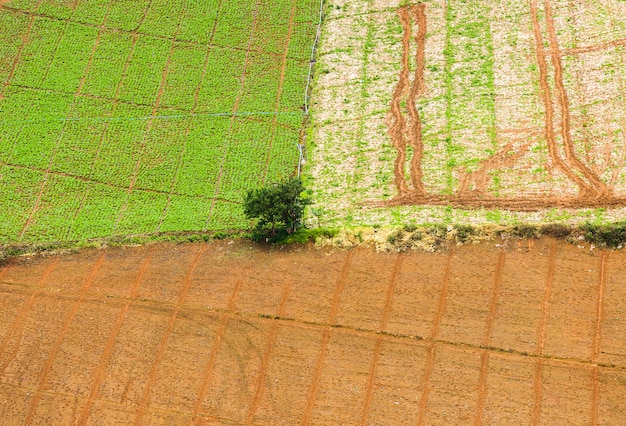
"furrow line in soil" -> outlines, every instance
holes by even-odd
[[[559,46],[553,19],[551,5],[551,0],[544,0],[545,5],[546,21],[549,37],[549,42],[551,49],[551,56],[554,69],[554,78],[556,87],[557,97],[561,112],[561,134],[564,146],[564,151],[567,159],[587,180],[594,189],[591,194],[580,194],[584,197],[592,196],[597,197],[599,196],[604,197],[610,195],[611,191],[606,185],[593,171],[577,158],[573,144],[571,133],[571,115],[569,107],[569,101],[563,78],[563,66],[561,60]]]
[[[51,369],[60,348],[73,322],[84,299],[85,294],[90,288],[100,269],[104,263],[106,258],[106,251],[100,255],[80,289],[81,296],[73,303],[58,333],[53,346],[45,360],[43,368],[38,380],[38,385],[28,406],[26,417],[25,424],[29,425],[33,423],[34,416]]]
[[[134,423],[136,425],[141,425],[150,401],[151,390],[156,380],[157,373],[166,350],[180,311],[183,307],[188,292],[191,285],[194,272],[199,263],[200,259],[206,250],[208,245],[203,244],[195,256],[182,284],[176,307],[172,312],[169,319],[164,333],[160,341],[156,351],[156,355],[146,378],[146,383],[143,394],[138,405],[137,411]]]
[[[410,165],[412,189],[417,195],[424,196],[426,193],[423,183],[422,160],[424,148],[423,143],[422,128],[422,124],[420,115],[416,105],[416,101],[417,97],[422,96],[425,90],[425,81],[424,77],[425,63],[425,49],[427,30],[427,21],[425,11],[426,7],[426,3],[420,3],[411,7],[411,11],[418,26],[418,30],[415,36],[415,41],[417,46],[415,59],[416,63],[416,70],[407,101],[407,107],[411,121],[411,125],[408,132],[410,142],[413,149]]]
[[[592,398],[591,402],[590,425],[595,426],[599,425],[598,418],[598,410],[600,391],[600,384],[598,378],[599,370],[597,366],[595,366],[592,371],[591,384]]]
[[[311,385],[307,399],[306,407],[304,413],[302,423],[303,426],[307,426],[310,424],[319,387],[319,382],[322,372],[323,366],[327,352],[330,339],[330,329],[326,329],[323,333],[318,356],[316,360],[315,367],[313,373]]]
[[[599,259],[598,286],[598,298],[596,308],[596,317],[595,324],[592,347],[591,360],[596,363],[600,354],[602,335],[602,325],[604,314],[603,303],[604,305],[604,297],[606,282],[608,253],[607,251],[603,251]]]
[[[190,114],[194,114],[197,108],[199,97],[202,87],[203,82],[206,77],[210,56],[212,49],[211,44],[215,36],[222,8],[223,0],[219,0],[216,11],[216,15],[209,39],[209,46],[206,50],[201,76],[194,92],[194,99]],[[186,127],[183,142],[183,143],[177,163],[175,171],[170,187],[166,203],[157,227],[157,232],[159,232],[164,221],[171,203],[171,199],[177,184],[181,167],[186,149],[188,138],[192,127],[193,119],[191,116]]]
[[[382,336],[376,340],[369,372],[368,375],[368,381],[366,387],[366,395],[361,418],[361,424],[365,426],[369,415],[375,382],[378,363],[380,358],[380,354],[382,347],[383,339]],[[393,296],[395,291],[397,279],[402,266],[402,264],[404,257],[402,253],[397,255],[394,265],[387,292],[383,309],[382,317],[379,328],[382,332],[385,330],[390,312],[391,312],[393,301]]]
[[[77,424],[80,425],[85,425],[90,415],[92,405],[98,396],[100,386],[105,376],[105,371],[110,362],[113,348],[121,329],[124,324],[131,305],[133,301],[137,296],[141,285],[144,279],[151,262],[151,258],[148,253],[140,268],[139,273],[133,284],[128,296],[130,298],[126,302],[118,315],[114,326],[102,352],[98,365],[95,370],[91,375],[92,381],[87,399],[81,411]]]
[[[483,348],[490,345],[492,330],[496,317],[503,270],[507,251],[501,250],[498,258],[494,275],[494,282],[487,321],[485,334],[482,343]],[[489,350],[484,350],[481,355],[481,368],[479,378],[477,413],[475,423],[477,425],[481,425],[486,395],[486,384],[488,372],[489,356]]]
[[[609,49],[613,47],[621,47],[626,46],[626,38],[621,38],[619,39],[613,40],[601,43],[595,45],[579,47],[577,48],[563,49],[560,54],[562,56],[578,55],[579,54],[595,52]]]
[[[195,425],[198,421],[207,417],[205,414],[201,414],[202,405],[211,382],[222,340],[230,318],[227,314],[230,310],[233,310],[243,282],[243,278],[237,281],[230,296],[227,306],[227,310],[223,312],[218,331],[215,336],[206,366],[203,373],[203,380],[198,392],[198,396],[194,405],[193,415],[190,424]]]
[[[329,316],[329,324],[335,324],[337,319],[341,296],[349,270],[351,264],[352,258],[354,255],[354,250],[349,250],[346,255],[340,276],[337,282],[331,305]]]
[[[297,3],[298,0],[293,0],[288,27],[288,32],[286,38],[284,52],[282,59],[280,78],[274,108],[275,113],[279,111],[281,98],[283,89],[287,66],[287,58],[291,39],[293,32],[294,21]],[[274,115],[272,122],[272,127],[269,138],[269,142],[267,150],[267,155],[265,159],[265,163],[263,169],[263,176],[261,181],[264,186],[266,182],[267,172],[271,158],[271,153],[276,137],[278,115]]]
[[[418,416],[417,425],[419,426],[424,425],[425,419],[425,413],[427,408],[430,389],[430,380],[433,371],[437,345],[434,341],[429,347],[423,375],[421,380],[419,405],[418,406]]]
[[[172,57],[174,52],[175,42],[171,41],[170,47],[159,85],[155,102],[151,112],[151,117],[148,119],[143,139],[141,143],[137,159],[128,189],[126,198],[124,203],[120,210],[118,217],[113,228],[114,234],[126,211],[140,171],[142,158],[148,144],[151,131],[160,106],[163,95]],[[184,11],[180,13],[176,35],[179,33],[182,27],[182,20],[185,14]],[[138,25],[137,30],[140,29]],[[149,8],[149,5],[146,12]]]
[[[60,258],[58,257],[47,266],[35,289],[31,292],[29,297],[20,309],[17,315],[3,339],[0,345],[0,376],[1,378],[6,369],[14,358],[19,348],[27,318],[37,297],[40,293],[46,283],[49,276],[59,263]],[[17,333],[19,337],[15,343],[13,349],[8,346]],[[9,267],[4,268],[4,273],[8,272]]]
[[[265,377],[275,343],[280,323],[274,320],[267,339],[267,344],[262,359],[259,373],[255,389],[255,393],[253,399],[247,418],[247,424],[250,425],[254,424],[254,417],[260,405],[264,385],[265,381]],[[291,292],[292,283],[289,279],[285,284],[281,298],[277,314],[278,318],[284,316],[288,299]]]
[[[217,178],[215,186],[214,197],[218,196],[221,186],[226,159],[228,155],[230,140],[233,136],[235,121],[235,114],[237,111],[245,91],[246,78],[250,61],[250,57],[252,42],[257,29],[259,10],[261,0],[257,0],[255,7],[251,31],[250,36],[248,40],[242,73],[240,87],[232,109],[232,116],[230,121],[227,135],[222,154],[219,160],[220,164],[218,170]],[[215,201],[212,201],[206,221],[205,220],[204,230],[207,229],[215,207]]]

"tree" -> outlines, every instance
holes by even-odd
[[[262,231],[271,226],[271,236],[275,237],[277,230],[285,230],[288,234],[296,230],[304,213],[304,208],[312,202],[306,196],[305,189],[300,178],[292,178],[281,183],[274,183],[264,187],[248,191],[244,199],[244,213],[248,219],[258,219],[256,226],[257,230]]]

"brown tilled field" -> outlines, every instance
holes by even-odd
[[[0,424],[309,424],[314,425],[495,424],[626,424],[626,370],[626,253],[596,252],[545,240],[502,248],[492,243],[454,248],[446,253],[376,253],[370,250],[260,249],[246,243],[169,245],[81,252],[73,255],[17,258],[0,271]]]

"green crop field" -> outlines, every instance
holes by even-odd
[[[626,2],[619,0],[426,0],[422,1],[332,0],[328,6],[318,56],[312,121],[315,144],[308,171],[315,201],[309,223],[325,226],[397,225],[432,223],[487,224],[613,222],[626,216]]]
[[[0,243],[71,241],[119,235],[141,235],[172,231],[220,230],[246,227],[240,202],[246,190],[293,174],[297,166],[309,63],[319,19],[319,0],[74,0],[16,0],[0,5]]]

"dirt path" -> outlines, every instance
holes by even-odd
[[[338,421],[359,424],[447,423],[453,418],[466,423],[499,424],[503,422],[565,424],[583,420],[591,424],[623,424],[626,420],[626,328],[620,322],[625,314],[626,289],[622,285],[626,252],[596,253],[547,240],[501,249],[494,243],[455,248],[447,253],[376,254],[368,250],[258,249],[247,243],[168,245],[82,252],[74,255],[14,259],[0,274],[0,418],[9,423],[65,423],[77,418],[81,425],[99,417],[126,424],[140,422],[268,424],[334,424]]]

